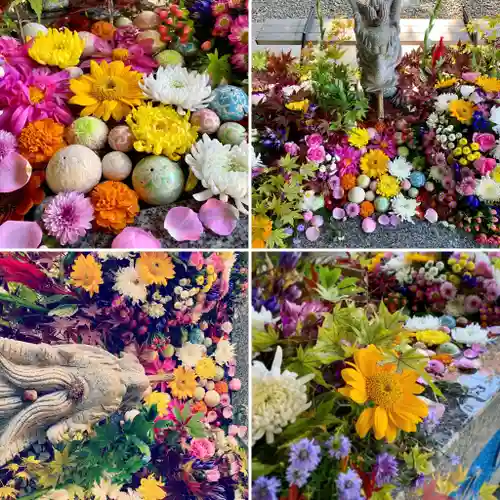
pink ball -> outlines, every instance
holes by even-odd
[[[376,191],[377,187],[377,181],[373,180],[375,181],[371,181],[370,186],[369,184],[370,190],[375,191]]]
[[[149,232],[139,228],[129,226],[122,230],[114,239],[112,243],[112,248],[125,249],[144,249],[161,248],[161,242],[157,239]]]
[[[409,179],[406,179],[402,181],[401,185],[402,189],[406,191],[410,189],[411,187],[411,183]]]
[[[120,125],[113,128],[109,133],[108,138],[108,142],[111,148],[116,151],[127,152],[132,151],[135,138],[130,128],[126,125]]]
[[[211,134],[215,133],[220,127],[220,119],[217,114],[213,111],[209,109],[202,109],[193,113],[191,117],[191,123],[199,127],[199,133],[202,134],[206,133]]]
[[[229,383],[229,389],[233,391],[239,391],[241,388],[241,383],[240,379],[236,378],[233,378]]]
[[[362,228],[365,233],[371,233],[375,231],[377,225],[375,221],[371,218],[368,217],[363,220],[362,224]]]

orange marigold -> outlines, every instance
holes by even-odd
[[[191,406],[191,410],[192,414],[195,414],[200,412],[204,414],[206,414],[208,410],[208,409],[204,401],[198,401]]]
[[[111,181],[106,181],[96,186],[91,194],[91,199],[95,212],[95,221],[97,225],[113,232],[117,233],[124,229],[127,225],[133,223],[136,215],[139,211],[138,197],[137,193],[121,182]]]
[[[347,191],[351,189],[356,186],[357,175],[353,174],[348,173],[348,174],[343,175],[341,179],[341,185],[344,190]]]
[[[19,152],[23,156],[36,168],[36,164],[45,163],[60,149],[66,146],[63,136],[64,134],[64,126],[49,118],[32,122],[25,126],[21,132],[19,139]]]
[[[116,30],[112,24],[108,22],[104,21],[99,21],[94,23],[91,29],[91,33],[103,39],[108,41],[113,39],[114,33]]]
[[[227,383],[223,381],[218,381],[220,382],[216,382],[215,385],[214,389],[217,393],[222,394],[228,393],[229,391],[228,385]]]
[[[363,201],[360,206],[360,214],[363,218],[370,217],[374,212],[374,206],[372,202],[368,201]]]

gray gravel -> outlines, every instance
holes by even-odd
[[[426,221],[416,220],[415,224],[403,223],[396,228],[387,229],[379,225],[372,234],[367,234],[362,231],[359,218],[353,218],[343,222],[335,222],[329,227],[323,227],[320,238],[314,242],[310,242],[304,237],[300,238],[300,248],[372,248],[383,249],[412,248],[429,249],[448,248],[458,249],[479,247],[470,235],[462,231],[445,227],[440,224],[431,224]],[[292,240],[287,241],[292,245]]]
[[[253,0],[253,11],[252,16],[253,22],[263,22],[267,19],[306,18],[311,5],[315,5],[315,0],[304,1],[300,0],[259,0]],[[439,14],[439,18],[455,18],[462,19],[462,6],[466,7],[470,15],[475,18],[498,15],[500,11],[500,0],[444,0]],[[403,8],[402,13],[402,18],[428,18],[435,5],[435,0],[412,0],[410,6]],[[348,0],[322,0],[321,2],[325,17],[352,17],[352,11]],[[405,3],[410,4],[410,0]]]

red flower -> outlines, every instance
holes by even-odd
[[[439,42],[435,47],[432,54],[432,67],[434,71],[434,69],[438,61],[445,55],[446,49],[444,42],[444,38],[442,37],[441,37]]]
[[[306,500],[306,497],[300,493],[300,491],[297,485],[292,485],[289,489],[288,495],[286,496],[282,496],[280,500]]]

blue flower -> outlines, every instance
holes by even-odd
[[[281,487],[281,483],[277,478],[273,477],[269,477],[262,476],[255,480],[253,484],[252,491],[252,500],[277,500],[279,491]]]
[[[287,481],[291,485],[296,485],[300,488],[306,484],[311,472],[307,470],[294,468],[291,464],[287,469],[286,476]]]
[[[339,496],[339,500],[361,500],[361,489],[362,483],[361,479],[357,473],[353,469],[348,469],[346,473],[339,473],[339,474],[336,480],[336,484]]]
[[[379,488],[386,484],[390,484],[397,476],[399,471],[398,466],[397,460],[393,456],[386,452],[385,452],[377,456],[376,461],[376,483]]]
[[[326,443],[330,457],[335,458],[339,460],[345,458],[349,455],[351,447],[351,443],[349,439],[343,435],[335,437],[331,437]]]
[[[289,457],[291,466],[294,468],[304,470],[311,472],[317,468],[321,460],[321,447],[317,445],[314,439],[311,440],[304,438],[290,447],[290,453]]]

